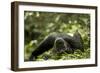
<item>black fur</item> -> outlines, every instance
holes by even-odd
[[[66,43],[67,46],[69,43],[69,47],[67,47],[68,49],[72,51],[72,52],[67,52],[69,51],[65,50],[66,52],[70,53],[74,52],[74,50],[79,49],[83,52],[84,51],[83,46],[83,41],[81,36],[79,32],[77,31],[76,31],[73,36],[67,35],[69,34],[59,33],[55,33],[51,34],[41,42],[39,46],[37,47],[35,51],[33,51],[29,59],[31,61],[35,60],[37,57],[38,56],[45,52],[46,51],[47,51],[52,48],[53,48],[55,40],[59,37],[63,39],[65,42],[66,40],[67,45]]]

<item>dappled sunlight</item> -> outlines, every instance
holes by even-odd
[[[52,49],[49,50],[38,56],[37,60],[41,61],[46,60],[58,60],[62,59],[62,60],[79,59],[83,59],[90,58],[90,15],[88,14],[66,13],[59,13],[43,12],[39,12],[25,11],[24,14],[24,19],[25,27],[24,25],[25,31],[24,29],[25,33],[25,41],[24,45],[25,43],[24,49],[25,47],[24,53],[25,51],[24,56],[26,62],[28,60],[30,55],[37,47],[40,43],[40,42],[44,40],[44,38],[51,34],[52,33],[60,33],[71,34],[69,35],[73,36],[73,33],[77,30],[78,30],[82,37],[84,45],[84,52],[82,52],[79,50],[75,50],[73,54],[69,54],[65,52],[60,54],[52,54]]]

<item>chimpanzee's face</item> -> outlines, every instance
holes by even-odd
[[[63,38],[57,38],[55,41],[54,46],[54,50],[56,53],[60,53],[65,51],[66,49],[66,44]]]
[[[60,39],[58,41],[57,39],[55,46],[56,44],[56,47],[60,48],[64,47],[64,41]]]
[[[71,48],[69,43],[67,42],[62,38],[56,38],[55,43],[54,41],[54,46],[53,51],[56,53],[61,53],[65,52],[70,53],[72,52],[72,48]]]

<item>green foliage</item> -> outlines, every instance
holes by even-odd
[[[25,33],[25,48],[24,53],[25,51],[24,55],[25,61],[27,61],[32,51],[36,49],[36,48],[45,37],[51,33],[55,32],[59,32],[69,34],[71,33],[72,35],[78,28],[78,30],[80,33],[83,39],[84,45],[84,50],[86,51],[82,52],[79,50],[77,50],[73,53],[75,54],[68,54],[64,52],[65,53],[57,54],[51,54],[51,50],[47,51],[41,55],[40,56],[39,55],[37,60],[44,60],[46,58],[54,60],[62,59],[64,60],[69,59],[67,60],[72,59],[83,59],[90,58],[90,16],[89,14],[85,14],[69,13],[62,13],[46,12],[37,12],[25,11],[24,14],[24,20],[25,26],[24,24],[25,31],[24,29]]]

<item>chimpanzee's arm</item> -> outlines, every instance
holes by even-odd
[[[68,35],[64,36],[63,39],[70,44],[73,49],[80,49],[83,53],[84,51],[84,50],[83,46],[84,48],[83,44],[84,46],[82,38],[79,32],[77,31],[76,31],[73,36],[74,37],[72,37]]]
[[[36,49],[36,50],[33,51],[29,59],[31,61],[35,60],[37,56],[38,56],[46,51],[47,51],[52,48],[55,40],[55,37],[51,36],[49,36],[45,39],[44,39]]]

